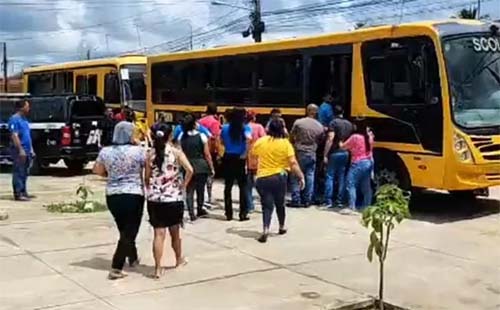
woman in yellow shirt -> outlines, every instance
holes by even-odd
[[[285,198],[288,172],[290,171],[298,177],[301,189],[304,189],[304,177],[296,160],[293,147],[286,137],[286,132],[283,123],[279,120],[271,120],[268,126],[268,135],[257,140],[252,150],[252,154],[258,158],[258,162],[256,187],[260,195],[263,213],[263,232],[258,241],[262,243],[267,242],[274,206],[276,208],[279,224],[279,235],[286,234],[287,230],[285,227]]]

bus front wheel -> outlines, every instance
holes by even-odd
[[[399,187],[404,190],[411,191],[411,182],[408,171],[401,160],[397,157],[390,157],[392,158],[375,159],[374,184],[375,190],[376,190],[383,185],[388,184],[393,184]]]

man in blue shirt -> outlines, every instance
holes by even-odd
[[[179,141],[183,134],[183,129],[181,124],[178,125],[174,127],[173,138],[174,143],[180,142]],[[208,138],[210,138],[212,135],[210,131],[210,130],[203,126],[197,121],[196,124],[197,128],[196,128],[199,132],[203,134]]]
[[[17,112],[11,116],[8,122],[9,130],[11,134],[11,152],[13,163],[12,181],[14,198],[19,201],[29,201],[30,199],[27,193],[26,185],[28,176],[30,163],[34,155],[29,124],[27,118],[26,118],[30,110],[30,102],[27,100],[21,100],[15,103]]]
[[[178,142],[182,136],[184,132],[183,133],[182,125],[177,125],[174,129],[173,136],[173,140],[174,142]],[[208,129],[197,122],[196,124],[197,126],[197,128],[196,128],[199,132],[203,134],[208,138],[209,138],[212,136],[209,130]]]
[[[320,106],[318,112],[318,119],[321,124],[326,128],[328,128],[328,127],[333,120],[334,116],[333,105],[333,96],[329,94],[328,94],[324,96],[324,101]]]

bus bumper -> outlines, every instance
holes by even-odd
[[[487,188],[495,186],[500,186],[500,163],[495,164],[479,165],[458,165],[456,171],[455,175],[448,178],[450,181],[447,187],[450,190],[474,190]]]

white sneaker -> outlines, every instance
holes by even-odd
[[[356,214],[355,211],[349,208],[344,208],[339,211],[339,214],[344,215],[352,215]]]

